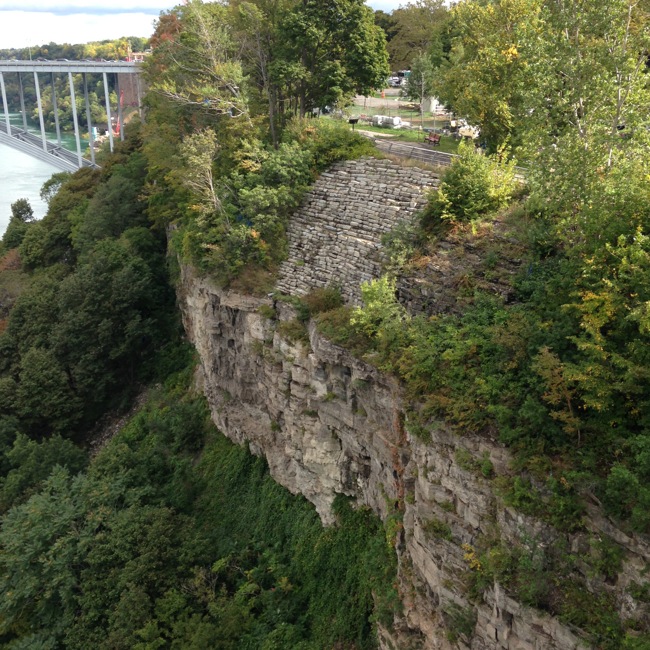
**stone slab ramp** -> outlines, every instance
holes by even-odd
[[[414,167],[403,167],[391,161],[370,158],[338,163],[320,176],[291,220],[288,229],[289,250],[287,259],[281,266],[277,289],[287,294],[304,295],[313,289],[331,286],[340,286],[347,303],[360,304],[360,284],[381,275],[381,237],[400,222],[411,220],[426,202],[426,192],[437,186],[438,178],[433,172]]]

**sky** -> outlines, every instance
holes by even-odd
[[[161,12],[177,5],[181,1],[153,0],[0,0],[0,48],[20,48],[35,45],[42,45],[51,42],[76,44],[130,36],[149,37],[153,31],[153,24]],[[406,0],[368,0],[368,4],[375,9],[391,11],[401,4],[406,4]]]

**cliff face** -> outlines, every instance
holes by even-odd
[[[397,522],[395,544],[399,559],[401,593],[406,611],[393,632],[383,632],[383,648],[458,648],[447,639],[449,628],[459,627],[473,648],[577,649],[581,637],[557,620],[513,600],[497,585],[488,589],[480,605],[470,602],[464,580],[468,570],[468,549],[481,537],[498,531],[504,544],[520,544],[523,537],[545,541],[552,535],[548,527],[505,507],[477,466],[489,459],[496,474],[508,473],[509,454],[495,442],[471,437],[460,438],[440,426],[426,445],[409,434],[398,386],[390,379],[323,338],[311,324],[309,328],[310,345],[292,344],[277,333],[277,323],[295,318],[291,307],[277,302],[277,319],[270,320],[256,312],[262,304],[271,305],[270,299],[255,299],[220,290],[184,271],[181,296],[186,329],[200,356],[201,381],[217,426],[232,440],[250,445],[251,452],[265,456],[275,479],[294,493],[301,493],[315,505],[325,524],[332,521],[330,506],[336,493],[346,494],[371,507],[382,519]],[[641,574],[650,550],[639,541],[628,538],[597,516],[590,524],[595,531],[617,536],[630,552],[618,581],[619,588],[634,579],[642,580]],[[634,603],[627,603],[638,616]]]
[[[572,559],[572,570],[585,587],[575,598],[574,607],[590,610],[607,600],[621,619],[632,621],[632,628],[646,632],[650,619],[650,588],[644,593],[650,548],[645,540],[621,533],[591,505],[579,533],[560,533],[544,521],[525,516],[505,504],[494,478],[511,475],[511,455],[497,441],[468,435],[459,438],[440,423],[425,441],[410,432],[407,411],[397,382],[325,339],[311,322],[308,327],[309,343],[292,343],[280,334],[279,324],[295,320],[293,307],[269,297],[260,299],[220,290],[184,267],[179,293],[185,327],[200,356],[200,380],[217,426],[229,438],[266,457],[273,477],[288,489],[311,500],[326,525],[334,520],[330,508],[336,493],[348,495],[371,508],[386,524],[399,559],[399,585],[405,611],[391,630],[381,630],[381,648],[431,650],[453,648],[529,650],[573,650],[579,647],[605,647],[592,635],[518,601],[494,580],[485,580],[479,595],[470,588],[471,577],[487,575],[479,559],[479,548],[528,549],[531,563],[560,542]],[[364,255],[349,255],[351,265],[320,266],[319,255],[304,255],[304,232],[296,227],[282,281],[296,293],[335,282],[348,287],[364,268]],[[332,219],[344,225],[348,218],[334,210],[308,238],[314,251],[327,243]],[[621,558],[605,571],[593,568],[605,557],[593,551],[605,540],[613,540],[621,550]],[[350,167],[343,165],[335,175],[324,178],[318,192],[328,191],[333,201],[340,202],[336,185],[349,183]],[[416,278],[407,292],[411,307],[435,300],[435,290]],[[429,265],[454,269],[449,255],[430,260]],[[380,233],[387,228],[383,222],[373,232],[369,241],[378,250]],[[355,302],[356,290],[346,293],[349,301]],[[414,190],[413,206],[422,201]],[[513,272],[506,264],[503,274]],[[480,271],[480,259],[473,267]]]
[[[311,328],[312,349],[285,340],[275,331],[278,321],[267,319],[256,312],[259,307],[271,302],[217,290],[206,281],[192,278],[186,269],[182,305],[186,330],[199,353],[203,388],[209,402],[216,425],[229,437],[239,443],[248,443],[252,452],[267,457],[272,475],[293,493],[301,493],[314,504],[324,522],[332,522],[330,507],[336,492],[356,497],[385,517],[397,497],[399,478],[394,475],[394,464],[402,465],[409,460],[392,459],[403,434],[399,427],[399,401],[393,383],[368,365],[349,357],[345,352],[321,337]],[[291,320],[294,316],[292,308],[281,303],[276,305],[281,320]]]

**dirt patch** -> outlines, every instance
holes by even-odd
[[[477,224],[464,224],[456,226],[409,263],[398,280],[398,298],[412,314],[423,313],[430,315],[446,313],[459,313],[474,302],[474,294],[478,290],[499,296],[507,303],[514,299],[513,281],[521,266],[525,247],[508,221],[507,216],[501,215]]]
[[[18,249],[12,249],[5,254],[0,260],[0,272],[7,270],[17,270],[21,268],[21,262],[19,254]]]
[[[145,404],[150,394],[150,389],[142,387],[128,411],[119,414],[114,412],[110,412],[106,414],[97,422],[90,435],[89,453],[91,458],[95,457],[108,443],[128,422]]]

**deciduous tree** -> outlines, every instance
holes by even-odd
[[[420,107],[420,113],[421,123],[423,123],[424,111],[423,106],[425,99],[431,97],[434,91],[435,76],[435,71],[433,63],[430,57],[426,55],[419,55],[413,62],[411,69],[411,73],[408,77],[404,91],[408,98],[417,102]]]
[[[297,89],[300,115],[304,116],[308,110],[338,104],[355,93],[367,95],[374,89],[382,87],[389,72],[384,31],[374,23],[372,10],[364,4],[363,0],[347,0],[331,1],[303,0],[285,18],[281,29],[287,41],[280,55],[285,64],[276,66],[276,75],[282,75],[285,84],[289,82]]]
[[[227,8],[221,3],[203,3],[198,0],[190,0],[185,6],[171,10],[179,19],[159,22],[155,38],[157,45],[154,54],[146,64],[147,76],[151,89],[173,102],[207,114],[239,117],[247,114],[248,110],[244,91],[241,65],[236,55],[236,47],[231,38],[231,28],[227,19]]]
[[[390,63],[393,70],[407,69],[411,67],[416,58],[429,51],[432,43],[438,35],[439,31],[447,18],[448,11],[443,0],[413,0],[393,11],[390,17],[392,24],[393,35],[389,42],[388,48],[390,56]]]
[[[452,8],[454,28],[459,33],[446,60],[442,61],[436,76],[435,90],[439,98],[457,114],[480,126],[482,137],[493,151],[508,139],[518,136],[518,129],[527,118],[529,107],[524,100],[530,63],[525,53],[528,42],[533,44],[540,28],[538,0],[498,0],[494,2],[481,2],[466,0]]]

